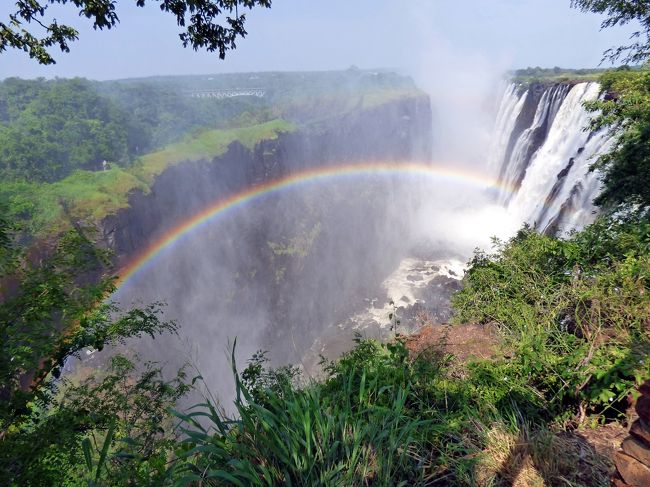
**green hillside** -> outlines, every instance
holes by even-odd
[[[238,142],[251,150],[259,141],[275,139],[280,132],[286,132],[356,110],[372,107],[404,97],[422,95],[411,79],[386,72],[373,72],[351,69],[337,72],[293,73],[258,73],[198,76],[164,77],[98,82],[83,79],[25,80],[10,78],[0,83],[0,205],[6,208],[9,217],[18,220],[29,233],[44,235],[65,228],[70,218],[81,221],[96,221],[128,205],[129,194],[137,188],[147,193],[157,176],[169,166],[180,162],[214,158],[224,153],[231,142]],[[191,97],[192,90],[242,89],[251,87],[264,88],[264,97],[242,96],[221,99]]]

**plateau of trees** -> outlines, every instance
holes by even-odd
[[[17,0],[15,10],[6,20],[0,21],[0,53],[10,48],[23,50],[40,64],[54,64],[55,60],[51,52],[52,47],[57,47],[63,52],[69,52],[71,43],[78,39],[78,31],[72,26],[58,23],[50,14],[49,9],[52,4],[70,5],[70,9],[90,21],[94,29],[113,29],[119,22],[116,0]],[[235,48],[237,39],[247,34],[245,29],[246,15],[239,11],[258,7],[269,8],[272,0],[149,0],[149,4],[156,3],[162,11],[171,14],[183,31],[178,35],[184,47],[189,46],[196,50],[203,48],[210,52],[217,51],[220,58],[225,58],[226,51]],[[134,0],[135,6],[144,7],[147,0]]]
[[[237,122],[238,117],[249,111],[248,118],[258,122],[264,108],[264,102],[256,98],[234,98],[223,100],[197,100],[183,95],[180,87],[169,88],[162,84],[139,82],[98,83],[83,79],[27,80],[8,78],[0,83],[0,177],[5,181],[20,181],[53,182],[65,177],[75,170],[101,170],[103,161],[124,166],[133,161],[138,156],[175,140],[194,129],[208,126],[215,127]]]

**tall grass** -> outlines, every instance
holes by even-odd
[[[481,486],[510,485],[607,485],[609,462],[577,435],[556,434],[548,427],[545,395],[533,385],[520,364],[503,360],[474,362],[459,370],[451,366],[446,355],[438,349],[414,357],[409,354],[402,339],[385,345],[369,340],[359,340],[355,348],[335,362],[325,364],[325,380],[299,386],[290,370],[267,372],[256,360],[240,374],[233,367],[236,383],[235,413],[229,416],[211,400],[196,406],[188,413],[175,413],[182,421],[185,436],[170,476],[175,486],[273,486],[277,485],[320,486],[476,485]]]
[[[185,429],[187,450],[183,455],[184,462],[178,468],[181,475],[176,484],[181,486],[193,481],[200,481],[205,485],[271,486],[276,485],[367,485],[388,486],[425,484],[431,465],[430,452],[426,447],[425,433],[433,427],[432,421],[415,414],[409,406],[412,392],[398,375],[381,378],[371,366],[378,362],[372,359],[344,377],[336,378],[333,374],[325,384],[314,383],[302,388],[294,387],[289,380],[275,382],[275,386],[252,392],[246,388],[235,368],[237,391],[235,417],[229,418],[210,402],[200,405],[198,411],[179,415],[189,426]]]

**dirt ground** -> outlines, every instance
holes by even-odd
[[[475,324],[447,325],[436,325],[428,323],[422,326],[418,332],[407,337],[407,346],[412,354],[417,354],[427,349],[434,348],[454,356],[460,363],[470,359],[483,359],[494,358],[498,353],[498,338],[493,327]]]

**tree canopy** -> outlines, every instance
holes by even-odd
[[[591,128],[595,130],[603,128],[609,130],[616,137],[612,148],[597,159],[592,168],[601,170],[603,187],[595,202],[599,205],[609,208],[615,208],[619,205],[629,203],[650,207],[650,130],[650,73],[647,69],[637,70],[619,69],[602,74],[600,78],[602,89],[609,96],[589,103],[585,107],[596,114],[591,120]]]
[[[50,48],[57,47],[63,52],[70,52],[69,44],[78,39],[78,31],[72,26],[58,23],[47,11],[52,4],[72,4],[81,17],[86,17],[92,24],[94,29],[112,29],[119,21],[115,0],[17,0],[15,12],[10,14],[8,20],[0,21],[0,53],[10,48],[22,50],[28,53],[30,57],[45,65],[55,63]],[[271,0],[150,0],[150,3],[157,3],[162,11],[174,16],[179,27],[184,28],[179,37],[184,47],[190,46],[196,50],[203,48],[210,52],[218,51],[220,59],[224,59],[226,51],[235,48],[237,39],[246,35],[245,25],[246,17],[245,13],[240,13],[239,9],[252,9],[256,7],[271,7]],[[137,7],[144,7],[147,0],[134,0]]]
[[[265,100],[254,97],[237,97],[224,100],[213,99],[201,100],[184,95],[179,87],[145,81],[99,83],[80,78],[47,80],[43,79],[27,80],[8,78],[0,83],[0,179],[6,182],[19,180],[45,182],[54,182],[66,177],[76,170],[101,170],[104,159],[111,165],[127,165],[140,155],[174,141],[192,131],[207,127],[227,126],[238,123],[243,116],[256,122],[263,121]]]

